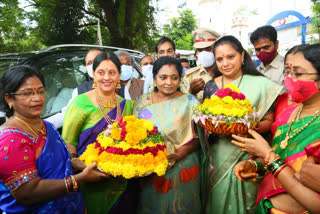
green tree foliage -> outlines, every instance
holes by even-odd
[[[192,31],[196,29],[197,26],[195,17],[190,9],[189,9],[184,10],[179,12],[179,17],[175,17],[170,20],[170,23],[165,25],[164,27],[164,31],[165,35],[169,37],[175,41],[176,47],[178,49],[189,50],[193,50],[193,46]]]
[[[23,9],[19,8],[18,0],[2,0],[0,4],[0,53],[21,52],[35,50],[41,47],[41,43],[37,39],[35,35],[30,32],[31,27],[25,22],[28,16],[28,15]]]
[[[313,32],[318,33],[319,35],[319,40],[320,38],[320,1],[318,0],[311,0],[312,4],[312,13],[313,11],[312,20],[312,28]]]

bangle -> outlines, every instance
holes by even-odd
[[[68,182],[67,184],[67,179],[65,177],[64,180],[66,188],[66,192],[68,193],[69,191]]]
[[[285,164],[281,166],[273,173],[276,178],[282,170],[288,166],[289,165]]]
[[[256,160],[254,160],[255,165],[256,163],[257,168],[257,172],[259,175],[263,175],[264,173],[264,168],[262,166],[261,162]]]
[[[71,178],[73,183],[73,191],[77,191],[78,189],[78,185],[73,175],[70,175]]]
[[[272,151],[273,153],[274,149],[272,147],[268,152],[265,158],[265,162],[268,163],[269,161],[269,157]]]
[[[77,153],[70,153],[70,157],[71,159],[76,158],[78,157]]]
[[[251,160],[247,160],[253,165],[254,165],[255,169],[255,173],[256,172],[258,171],[258,167],[255,161],[250,159]]]
[[[273,175],[277,170],[279,168],[283,165],[287,163],[285,162],[281,159],[278,159],[276,160],[268,166],[268,170],[272,172]]]

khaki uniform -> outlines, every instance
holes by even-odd
[[[189,90],[191,81],[195,79],[202,78],[205,82],[206,84],[209,80],[213,79],[212,78],[208,73],[205,68],[201,65],[198,66],[187,70],[182,78],[183,84],[185,88],[187,91]],[[202,90],[196,94],[197,99],[201,102],[203,101],[203,94],[204,90]]]

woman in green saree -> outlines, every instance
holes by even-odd
[[[200,176],[199,172],[200,166],[199,155],[198,151],[199,145],[199,140],[194,130],[191,118],[193,110],[199,103],[193,95],[183,93],[178,89],[181,78],[182,70],[182,65],[177,59],[168,56],[164,56],[155,61],[153,69],[153,79],[156,86],[154,91],[150,94],[145,94],[138,100],[134,109],[134,113],[138,118],[151,120],[158,128],[164,137],[167,150],[170,169],[169,168],[164,176],[160,176],[152,175],[141,179],[142,186],[142,190],[140,194],[140,199],[138,213],[157,213],[161,214],[174,213],[200,213],[201,206],[200,203]]]
[[[118,117],[132,114],[134,102],[119,97],[116,93],[116,88],[120,83],[120,62],[116,55],[110,52],[103,52],[94,59],[93,66],[94,85],[95,89],[80,95],[75,98],[67,110],[63,125],[62,136],[67,144],[72,158],[71,160],[73,168],[79,171],[83,170],[86,165],[77,158],[86,150],[87,145],[95,142],[97,135],[104,130]],[[100,182],[81,186],[82,191],[85,199],[85,203],[88,213],[96,214],[117,213],[135,213],[136,199],[136,186],[135,181],[122,178],[117,178],[111,177]]]
[[[237,147],[231,143],[231,136],[226,136],[210,135],[209,142],[205,143],[207,136],[199,136],[202,146],[207,158],[203,173],[207,177],[208,188],[203,191],[207,190],[206,213],[255,213],[255,200],[257,191],[258,183],[242,183],[234,177],[233,168],[239,161],[248,159],[248,155]],[[243,94],[251,101],[253,107],[259,109],[260,123],[257,129],[261,134],[268,131],[273,121],[273,112],[269,110],[282,89],[283,88],[265,77],[256,70],[249,55],[243,48],[239,40],[232,36],[224,36],[215,42],[214,47],[214,51],[216,62],[216,67],[214,70],[218,71],[217,77],[206,84],[204,97],[207,98],[216,92],[219,88],[223,88],[227,84],[232,84],[238,87]]]
[[[262,166],[266,165],[267,171],[259,188],[257,202],[259,204],[257,208],[257,213],[310,213],[320,213],[320,200],[319,193],[320,191],[319,178],[315,177],[319,172],[305,171],[312,169],[319,170],[320,152],[320,94],[319,90],[320,86],[320,44],[316,44],[305,47],[298,48],[293,55],[293,62],[289,74],[285,80],[285,86],[291,99],[296,102],[302,102],[291,114],[288,123],[278,127],[271,147],[260,135],[253,130],[249,131],[253,138],[247,138],[236,136],[232,136],[236,139],[232,142],[243,150],[259,158],[259,161],[250,161],[246,160],[239,163],[235,168],[235,173],[240,180],[248,181],[254,179],[259,174],[256,172],[262,173]],[[310,176],[314,176],[314,179],[310,179]]]

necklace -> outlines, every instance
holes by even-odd
[[[46,130],[44,126],[43,125],[41,129],[32,127],[33,126],[29,125],[29,123],[15,115],[13,117],[24,124],[27,128],[28,127],[31,132],[37,137],[40,135],[38,134],[43,134],[41,135],[46,136]]]
[[[221,83],[221,87],[224,88],[224,77],[222,74]],[[244,75],[241,75],[241,77],[238,85],[237,87],[238,89],[242,81],[242,79]]]
[[[288,141],[292,138],[296,136],[309,126],[316,118],[320,116],[320,111],[317,111],[313,118],[306,124],[302,127],[296,132],[292,135],[289,136],[290,132],[293,122],[294,122],[299,119],[300,116],[303,109],[303,105],[302,104],[299,110],[298,110],[294,120],[290,123],[285,139],[282,142],[281,140],[280,147],[281,149],[285,149],[288,145]]]
[[[102,104],[102,100],[97,91],[96,89],[95,91],[96,95],[96,99],[99,106],[99,108],[103,116],[107,123],[107,124],[111,125],[114,121],[114,120],[112,120],[106,112],[106,107]],[[117,112],[115,120],[116,118],[117,120],[118,116],[119,118],[121,113],[120,110],[120,104],[116,99],[116,104]]]

